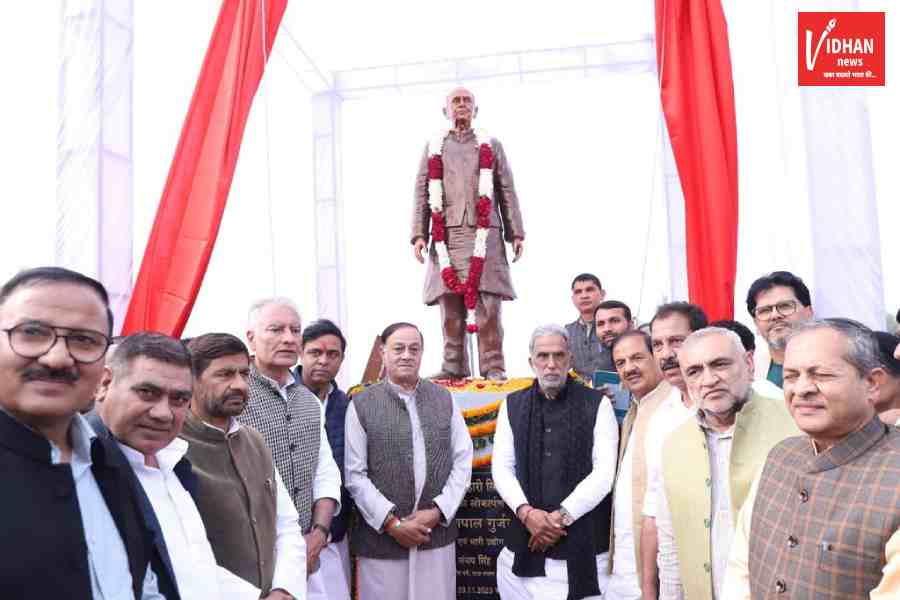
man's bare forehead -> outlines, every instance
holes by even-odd
[[[454,89],[447,94],[446,99],[448,102],[453,99],[457,97],[468,97],[474,100],[474,94],[468,89],[463,87],[459,87]]]

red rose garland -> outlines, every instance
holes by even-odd
[[[442,134],[429,145],[428,173],[429,181],[428,189],[431,212],[431,232],[438,258],[442,280],[449,292],[462,295],[467,312],[466,319],[466,328],[469,333],[478,332],[475,316],[480,281],[483,272],[487,238],[490,226],[490,215],[492,207],[494,157],[489,137],[476,135],[476,143],[479,154],[479,197],[476,203],[477,225],[473,251],[469,265],[469,273],[465,283],[461,282],[457,273],[451,264],[446,246],[446,226],[443,208],[443,175],[442,146],[447,134]],[[479,142],[479,138],[487,141]]]

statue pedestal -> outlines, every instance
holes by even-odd
[[[459,532],[457,543],[457,598],[461,600],[488,600],[499,599],[496,589],[496,558],[504,545],[505,531],[515,516],[495,491],[491,474],[490,465],[497,414],[500,404],[508,394],[532,386],[533,378],[529,377],[497,382],[480,379],[469,379],[458,381],[433,381],[450,391],[457,405],[463,412],[475,449],[471,487],[456,515]]]

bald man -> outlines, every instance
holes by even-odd
[[[516,298],[512,284],[504,240],[512,246],[515,262],[522,255],[525,234],[510,167],[500,141],[481,131],[474,131],[471,124],[478,110],[473,93],[464,88],[456,88],[447,95],[443,112],[450,125],[429,140],[421,161],[416,180],[411,239],[416,259],[424,263],[426,249],[430,246],[423,299],[427,305],[439,304],[441,310],[444,344],[442,370],[433,377],[457,379],[471,375],[464,343],[467,311],[463,295],[447,287],[438,253],[444,255],[441,241],[445,242],[449,262],[462,286],[466,286],[475,247],[478,218],[477,205],[481,194],[490,198],[486,216],[487,234],[484,246],[484,265],[475,296],[474,320],[470,317],[469,323],[478,325],[479,374],[489,379],[501,380],[506,378],[502,345],[501,302]],[[490,162],[491,182],[481,182],[480,162]],[[439,208],[445,226],[444,231],[434,230],[433,211]],[[429,189],[436,195],[429,203]]]

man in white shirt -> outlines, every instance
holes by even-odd
[[[274,458],[275,464],[292,498],[307,548],[307,595],[312,600],[327,599],[326,585],[319,569],[321,553],[329,543],[332,518],[340,512],[341,477],[330,447],[322,418],[320,402],[296,377],[293,370],[299,359],[301,340],[301,319],[296,305],[288,298],[269,298],[254,303],[249,310],[247,337],[252,355],[249,382],[249,402],[237,420],[254,428],[262,435]]]
[[[614,490],[613,527],[610,550],[612,566],[610,583],[605,596],[619,600],[639,600],[641,596],[640,581],[640,537],[643,504],[647,481],[645,442],[649,422],[661,402],[668,396],[671,386],[662,380],[662,372],[653,356],[650,336],[642,331],[628,331],[617,337],[611,346],[613,362],[624,387],[631,393],[630,404],[622,425],[619,448],[619,466]]]
[[[611,492],[615,471],[618,430],[611,403],[602,394],[567,376],[572,361],[567,330],[557,325],[548,325],[536,328],[531,337],[529,362],[536,376],[533,386],[510,395],[499,408],[491,472],[496,490],[517,517],[507,530],[506,543],[497,560],[497,587],[501,597],[507,600],[562,600],[568,598],[601,598],[608,581],[608,551],[610,532]]]
[[[187,456],[199,481],[196,501],[218,563],[262,590],[267,600],[284,600],[306,597],[305,548],[296,510],[274,465],[272,456],[260,434],[252,428],[239,423],[235,417],[243,411],[248,399],[249,351],[240,339],[227,333],[210,333],[191,339],[188,345],[192,360],[195,385],[191,408],[180,436],[190,443]]]
[[[647,489],[644,500],[640,542],[641,552],[641,581],[642,597],[646,600],[670,598],[678,588],[679,575],[672,518],[665,503],[662,478],[662,448],[667,436],[697,411],[688,393],[680,368],[678,353],[684,341],[692,332],[704,328],[708,322],[706,315],[699,306],[685,302],[674,302],[660,306],[651,322],[651,342],[654,355],[666,380],[672,387],[668,397],[662,401],[650,421],[645,442],[647,466]]]
[[[358,559],[357,571],[359,600],[454,600],[456,596],[456,512],[464,497],[471,478],[473,447],[463,417],[446,389],[418,376],[424,342],[418,328],[408,323],[394,323],[380,334],[386,378],[355,395],[347,411],[345,434],[347,488],[353,497],[359,513],[351,532],[351,546]]]
[[[180,341],[160,334],[140,333],[124,338],[106,365],[96,397],[98,415],[116,440],[143,488],[159,523],[182,598],[212,600],[239,599],[254,600],[260,598],[260,590],[249,583],[217,565],[203,522],[189,490],[196,481],[190,471],[190,464],[184,458],[188,443],[177,438],[186,417],[193,391],[190,354]]]

